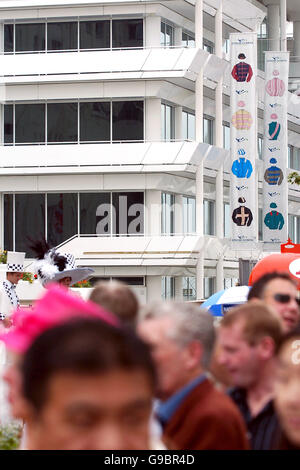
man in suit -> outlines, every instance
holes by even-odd
[[[24,271],[24,263],[25,253],[15,252],[7,252],[7,258],[6,279],[0,283],[0,319],[2,324],[6,327],[11,327],[11,322],[10,317],[13,311],[19,307],[19,300],[18,296],[16,292],[16,286],[21,278]]]
[[[138,327],[139,335],[150,345],[153,358],[157,368],[158,382],[156,396],[159,400],[157,411],[157,417],[162,426],[162,438],[165,444],[169,449],[178,450],[247,449],[246,429],[241,416],[231,399],[216,389],[208,377],[206,371],[209,366],[211,353],[214,345],[215,336],[212,315],[200,310],[198,306],[187,303],[167,302],[148,307],[144,318]]]

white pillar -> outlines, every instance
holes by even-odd
[[[182,301],[183,299],[182,281],[182,277],[176,276],[175,279],[175,300],[178,301]]]
[[[203,70],[201,70],[196,80],[195,87],[195,134],[197,142],[203,142]],[[198,236],[203,236],[203,159],[196,170],[196,232]],[[195,44],[196,48],[203,48],[203,0],[196,0],[195,9]],[[204,255],[203,250],[199,253],[196,267],[197,287],[197,300],[200,300],[204,298],[203,286],[204,270]]]
[[[145,100],[145,141],[161,141],[161,100],[158,98],[150,98]]]
[[[180,194],[176,195],[175,196],[175,234],[180,234],[180,236],[183,232],[183,199],[182,195],[178,195]]]
[[[287,51],[287,38],[286,25],[287,9],[287,5],[286,0],[280,0],[280,28],[281,46],[281,50],[283,51]]]
[[[279,33],[280,29],[280,8],[279,4],[269,4],[267,7],[268,28],[269,50],[274,51],[279,51],[280,49],[280,37]]]
[[[223,165],[221,165],[216,176],[216,236],[221,239],[224,237],[224,223],[223,188]],[[223,147],[223,79],[222,76],[217,85],[215,92],[215,131],[216,147]],[[215,16],[215,45],[216,55],[222,59],[222,0]],[[216,291],[223,289],[223,269],[224,263],[223,256],[217,261],[216,270]]]
[[[182,132],[182,108],[181,106],[177,106],[175,109],[175,140],[182,140],[183,137]]]
[[[161,276],[147,276],[147,281],[146,279],[147,285],[147,302],[160,301],[161,299],[161,285],[162,279],[161,281]]]
[[[160,236],[161,234],[161,192],[158,190],[146,190],[145,219],[145,235]]]
[[[175,27],[174,38],[174,45],[177,47],[181,47],[182,45],[182,28],[180,27]]]
[[[4,215],[2,212],[2,207],[4,210],[3,195],[4,194],[0,193],[0,245],[4,250],[4,229],[3,225]]]
[[[294,43],[294,49],[293,54],[296,58],[297,56],[299,61],[300,59],[300,21],[294,21],[293,24]]]
[[[145,21],[145,47],[149,48],[152,47],[160,47],[160,41],[161,21],[161,17],[155,16],[146,16]]]

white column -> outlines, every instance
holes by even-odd
[[[182,282],[182,277],[176,276],[175,279],[175,300],[178,301],[182,301],[183,299]]]
[[[216,236],[222,239],[224,236],[224,219],[223,196],[223,166],[222,164],[217,172],[216,179]],[[215,132],[216,146],[223,148],[223,78],[222,76],[217,85],[215,92]],[[215,16],[215,47],[216,55],[220,58],[222,58],[222,0]],[[217,262],[216,271],[216,287],[217,291],[223,289],[223,255]]]
[[[146,206],[145,215],[145,235],[160,236],[161,234],[161,192],[158,190],[146,190],[146,201],[145,208]]]
[[[281,50],[283,51],[287,51],[287,38],[286,25],[287,9],[287,5],[286,0],[280,0],[280,28],[281,46]]]
[[[145,21],[145,47],[149,48],[152,47],[160,47],[160,41],[161,21],[161,17],[155,16],[146,16]]]
[[[175,234],[180,234],[180,236],[183,232],[183,199],[182,195],[178,195],[180,194],[176,195],[175,196]]]
[[[297,56],[299,61],[300,59],[300,21],[294,21],[293,24],[294,43],[294,49],[293,54],[296,58]]]
[[[147,302],[160,301],[161,299],[161,276],[147,276]]]
[[[279,4],[269,4],[267,7],[268,28],[269,50],[278,51],[280,50],[280,37],[279,33],[280,29],[280,8]]]
[[[182,108],[181,106],[177,106],[175,109],[175,139],[178,140],[182,140],[183,137],[182,132]]]
[[[0,194],[0,245],[4,250],[4,227],[3,225],[4,215],[2,212],[2,208],[4,208],[3,198],[3,194],[1,192]]]
[[[145,141],[161,141],[161,100],[158,98],[150,98],[145,100]]]
[[[203,142],[203,70],[201,70],[196,80],[195,87],[195,126],[196,142]],[[196,171],[196,231],[198,236],[203,236],[203,162],[202,160]],[[203,0],[196,0],[195,9],[195,44],[196,48],[203,48]],[[203,289],[204,267],[204,254],[202,250],[198,257],[196,269],[197,285],[197,300],[203,299],[204,295]]]
[[[180,27],[175,27],[174,38],[174,45],[177,47],[181,47],[182,45],[182,28]]]

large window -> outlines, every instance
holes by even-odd
[[[119,19],[117,20],[72,21],[56,22],[47,21],[47,23],[39,22],[40,23],[8,24],[4,24],[4,53],[47,51],[67,51],[97,49],[122,48],[132,48],[143,47],[143,19]],[[167,41],[169,31],[169,26],[165,31]]]
[[[205,116],[203,120],[203,142],[208,144],[213,145],[213,118],[206,116]]]
[[[169,141],[174,138],[175,127],[174,122],[174,109],[172,106],[162,103],[161,106],[161,136],[162,140]]]
[[[183,232],[184,234],[189,233],[195,233],[196,231],[196,202],[195,198],[189,197],[183,197]]]
[[[170,25],[165,22],[161,22],[161,29],[160,42],[161,46],[168,47],[173,46],[174,44],[174,30],[173,26]]]
[[[110,48],[110,20],[103,20],[101,21],[86,21],[80,22],[80,49],[106,49]]]
[[[45,194],[15,194],[15,245],[14,250],[22,252],[26,252],[27,256],[33,255],[29,246],[29,240],[37,240],[45,237]]]
[[[16,144],[92,142],[117,141],[142,141],[144,137],[144,110],[143,101],[115,101],[111,102],[99,102],[31,104],[4,105],[4,144]]]
[[[182,46],[185,47],[195,47],[195,38],[193,34],[189,33],[183,31],[182,34]]]
[[[209,54],[213,54],[214,50],[214,44],[210,41],[206,39],[204,39],[203,42],[203,49],[209,53]]]
[[[129,47],[127,48],[143,47],[143,21],[134,19],[128,19],[124,20],[112,20],[112,47],[114,48]]]
[[[55,246],[60,244],[74,235],[78,233],[78,195],[73,193],[54,193],[56,194],[49,193],[47,196],[47,236],[50,246]]]
[[[205,299],[209,297],[215,293],[215,284],[216,278],[214,277],[205,277],[204,280],[204,297]]]
[[[258,134],[258,158],[262,160],[263,158],[263,136],[260,134]]]
[[[92,235],[140,235],[144,233],[144,192],[113,193],[109,192],[100,193],[49,193],[27,194],[4,194],[4,249],[14,251],[25,251],[29,257],[33,254],[29,248],[30,240],[40,239],[45,236],[51,246],[56,246],[78,233]]]
[[[300,171],[300,148],[297,148],[291,145],[289,145],[288,148],[288,168],[289,168]]]
[[[215,235],[215,202],[210,200],[205,200],[203,201],[204,209],[204,234],[209,235]]]
[[[15,143],[37,143],[45,141],[45,104],[16,104],[15,107]]]
[[[184,111],[182,113],[182,138],[185,140],[195,140],[195,115],[191,113]]]
[[[231,137],[230,132],[230,127],[229,123],[223,123],[223,145],[224,149],[229,150],[230,150],[231,146],[231,140],[230,142]]]
[[[182,281],[183,300],[188,301],[192,301],[196,300],[196,278],[194,277],[184,277],[183,276]]]
[[[168,276],[164,276],[162,277],[161,288],[161,295],[163,300],[167,300],[174,299],[175,297],[175,278],[173,277]]]
[[[289,214],[288,217],[288,235],[294,244],[295,243],[300,243],[300,216]]]
[[[175,230],[175,194],[163,193],[161,195],[161,228],[162,234],[173,234]]]
[[[112,127],[113,137],[112,137],[114,141],[139,140],[139,141],[143,140],[144,131],[143,124],[143,101],[119,101],[117,102],[113,102],[112,107]]]

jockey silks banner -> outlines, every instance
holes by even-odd
[[[282,243],[286,241],[288,237],[288,189],[286,172],[288,151],[287,120],[288,76],[289,68],[289,52],[265,52],[265,89],[264,112],[264,134],[263,157],[264,162],[263,175],[263,240],[266,249],[269,246],[274,248],[274,244]]]
[[[257,221],[255,170],[255,164],[257,143],[256,116],[256,86],[257,38],[255,33],[234,33],[230,35],[231,51],[231,203],[232,233],[231,237],[233,242],[257,242]]]

